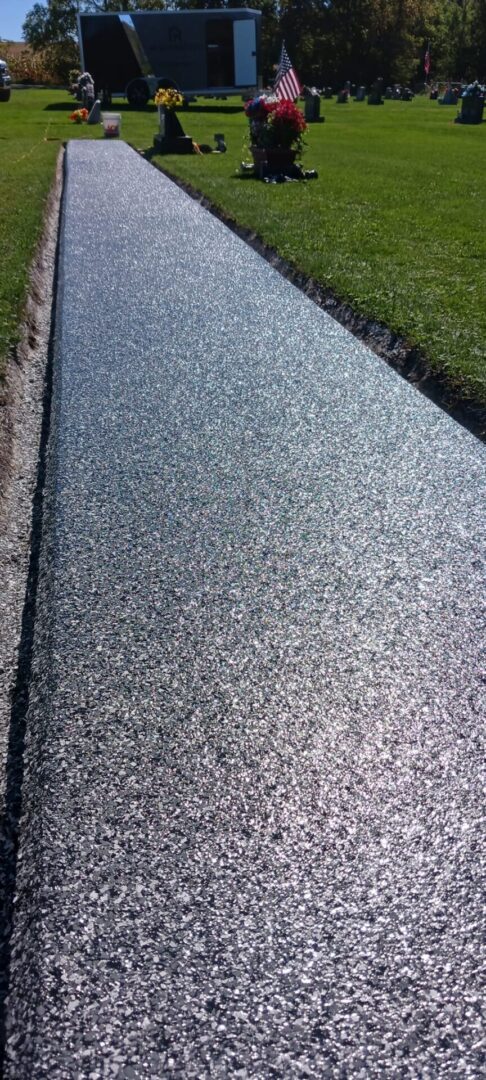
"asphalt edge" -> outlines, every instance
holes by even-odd
[[[481,406],[471,398],[461,398],[459,390],[433,370],[431,364],[417,346],[411,344],[384,325],[357,312],[330,289],[325,287],[281,257],[277,250],[266,244],[254,231],[241,225],[190,183],[180,178],[152,159],[153,151],[136,151],[191,197],[221,221],[318,306],[348,330],[409,383],[477,438],[486,443],[486,406]]]

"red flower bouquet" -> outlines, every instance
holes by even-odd
[[[245,113],[249,120],[250,130],[250,142],[252,147],[266,150],[279,148],[294,151],[301,155],[303,148],[303,136],[307,126],[303,114],[292,101],[280,100],[265,95],[261,95],[249,101],[245,107]]]
[[[302,150],[303,135],[307,127],[303,114],[292,101],[280,100],[269,114],[267,123],[271,133],[271,146],[298,150]]]

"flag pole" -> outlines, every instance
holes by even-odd
[[[430,70],[430,38],[427,43],[426,51],[424,59],[425,84],[428,88],[428,81]]]

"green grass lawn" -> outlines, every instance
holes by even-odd
[[[53,173],[59,142],[48,142],[50,128],[47,114],[40,110],[38,102],[42,100],[42,95],[28,95],[13,93],[10,103],[0,103],[0,267],[0,379],[4,372],[7,352],[16,339],[18,324],[24,301],[28,278],[28,272],[40,231],[42,207],[52,182]]]
[[[184,128],[196,141],[213,143],[214,132],[224,132],[229,150],[225,155],[153,157],[154,161],[193,185],[238,222],[251,229],[289,261],[368,316],[375,317],[419,347],[437,370],[442,371],[461,394],[486,404],[486,124],[474,128],[454,124],[455,109],[419,98],[410,103],[390,102],[375,108],[353,102],[338,106],[333,100],[321,103],[326,122],[309,127],[304,165],[318,170],[320,179],[304,184],[269,185],[237,176],[247,126],[238,98],[224,102],[198,102],[180,115]],[[0,106],[0,141],[2,148],[0,223],[0,254],[5,272],[0,283],[0,356],[13,341],[25,290],[26,270],[38,235],[40,211],[49,186],[59,143],[70,137],[102,137],[100,128],[76,127],[69,122],[70,100],[60,92],[20,91],[13,94],[10,104]],[[135,148],[150,150],[158,122],[154,106],[136,113],[121,105],[123,135]]]

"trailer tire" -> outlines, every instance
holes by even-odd
[[[150,97],[150,93],[146,81],[142,78],[133,79],[127,86],[126,91],[126,96],[129,104],[133,107],[143,107],[147,105]]]
[[[0,102],[8,102],[10,99],[11,92],[10,88],[6,89],[1,89],[0,92]]]

